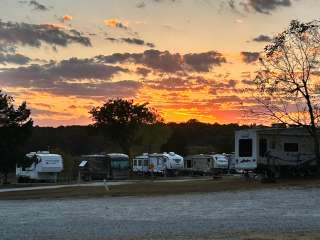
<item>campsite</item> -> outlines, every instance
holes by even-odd
[[[320,240],[320,1],[312,0],[54,0],[0,0],[0,240],[213,240]]]

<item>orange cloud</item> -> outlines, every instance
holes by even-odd
[[[128,29],[128,23],[129,25],[128,21],[123,21],[116,19],[106,19],[105,21],[104,19],[104,24],[109,27],[114,28],[119,28]]]
[[[63,18],[64,21],[70,21],[74,18],[72,16],[68,15],[64,15]]]
[[[66,26],[63,25],[58,23],[43,23],[45,24],[41,24],[39,25],[48,29],[66,29]]]

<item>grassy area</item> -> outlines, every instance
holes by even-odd
[[[265,184],[255,181],[248,181],[237,178],[228,178],[220,180],[209,180],[177,182],[161,182],[143,181],[130,184],[114,186],[110,186],[110,191],[106,191],[105,187],[97,186],[65,187],[66,188],[53,189],[6,192],[0,193],[0,200],[13,199],[29,199],[52,198],[78,198],[101,197],[137,196],[153,196],[177,194],[192,193],[202,193],[228,191],[239,191],[266,188],[304,187],[320,187],[320,180],[288,180],[275,183]]]

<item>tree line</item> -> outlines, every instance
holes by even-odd
[[[15,164],[23,164],[25,154],[32,151],[47,150],[51,152],[62,154],[65,160],[65,172],[70,175],[74,170],[75,159],[81,155],[102,153],[121,152],[129,155],[132,160],[133,156],[147,152],[173,151],[182,155],[216,152],[233,152],[234,131],[247,126],[240,126],[236,124],[221,125],[217,124],[202,123],[194,119],[184,123],[164,123],[156,110],[149,107],[147,103],[139,104],[131,100],[119,99],[111,99],[101,106],[93,108],[90,112],[94,124],[86,126],[77,126],[45,127],[34,126],[31,117],[31,113],[25,102],[15,108],[13,98],[0,91],[1,126],[0,131],[0,170],[6,182],[8,173],[15,171]]]

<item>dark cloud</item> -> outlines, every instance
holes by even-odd
[[[216,104],[227,103],[232,103],[236,102],[240,103],[242,102],[241,98],[235,95],[230,95],[232,96],[219,96],[214,99],[210,100],[210,103]]]
[[[202,53],[196,53],[181,55],[183,54],[175,53],[173,54],[168,51],[160,51],[152,49],[146,51],[142,53],[133,53],[135,54],[126,53],[122,54],[118,53],[112,55],[102,56],[104,55],[97,56],[97,60],[101,62],[108,63],[116,63],[131,62],[136,64],[140,64],[145,66],[156,71],[171,73],[176,73],[182,71],[191,71],[206,72],[210,71],[213,66],[219,66],[227,61],[220,53],[213,51]]]
[[[218,92],[224,93],[232,91],[234,91],[237,84],[237,81],[232,79],[230,80],[225,80],[221,82],[222,81],[211,81],[206,84],[209,86],[210,86],[209,93],[213,95],[218,95]]]
[[[147,46],[153,48],[156,46],[154,44],[149,42],[145,42],[144,40],[136,38],[121,38],[122,41],[127,43],[129,44],[140,45]]]
[[[152,88],[170,91],[185,91],[189,90],[193,91],[208,90],[209,94],[217,95],[218,91],[223,93],[235,91],[234,90],[237,84],[237,81],[233,80],[218,81],[214,79],[206,78],[202,76],[182,76],[178,77],[177,76],[173,77],[169,77],[163,78],[156,80],[149,80],[144,82],[147,86]]]
[[[211,52],[199,53],[187,54],[183,56],[185,63],[191,66],[195,71],[202,72],[208,72],[213,65],[216,66],[220,66],[221,64],[226,62],[226,59],[221,55],[223,54],[213,51],[209,51]]]
[[[146,82],[148,86],[152,88],[157,89],[172,91],[178,91],[193,90],[197,89],[202,88],[202,86],[198,84],[193,83],[190,79],[175,77],[167,77],[169,78],[164,78],[159,80]]]
[[[11,63],[21,65],[23,65],[28,63],[32,60],[28,57],[20,54],[4,54],[0,53],[0,64],[4,64]]]
[[[259,59],[260,53],[258,52],[241,52],[241,54],[243,62],[247,63],[247,64],[255,62]]]
[[[269,14],[273,11],[276,10],[281,7],[290,7],[292,4],[292,0],[241,0],[237,5],[235,0],[228,0],[227,3],[230,8],[238,12],[238,7],[243,7],[245,11],[253,11],[264,14]]]
[[[85,83],[67,83],[63,82],[52,88],[45,90],[56,95],[68,95],[84,97],[91,98],[113,98],[118,97],[116,98],[127,97],[134,97],[142,86],[143,85],[139,82],[131,80],[123,80],[125,81],[109,82]]]
[[[253,38],[253,41],[258,42],[268,42],[272,41],[272,38],[270,36],[261,34],[262,35],[256,36],[258,37]]]
[[[106,37],[105,39],[112,42],[119,42],[119,39],[111,37]]]
[[[128,71],[120,67],[96,63],[90,59],[81,59],[73,58],[71,59],[62,61],[57,63],[53,62],[43,65],[34,65],[23,67],[4,69],[0,72],[0,83],[2,86],[26,88],[33,91],[46,92],[58,95],[62,95],[83,96],[92,98],[117,97],[126,97],[135,95],[142,85],[141,83],[135,81],[129,80],[113,82],[112,79],[116,73]]]
[[[136,73],[143,76],[144,77],[145,77],[150,73],[152,72],[150,69],[138,67],[136,70]]]
[[[34,47],[40,47],[44,43],[60,46],[66,46],[72,43],[78,43],[85,46],[91,46],[91,42],[88,37],[84,36],[79,32],[75,30],[68,30],[60,28],[58,26],[47,24],[43,24],[41,25],[24,23],[2,22],[0,19],[0,43],[5,44],[13,45],[17,44],[26,45]]]
[[[6,43],[1,43],[0,41],[0,53],[15,53],[16,51],[16,47]]]
[[[254,85],[255,84],[253,80],[249,80],[245,79],[241,81],[243,84],[248,85]]]
[[[118,42],[118,43],[120,42],[134,45],[145,46],[152,48],[156,47],[155,46],[153,43],[147,42],[142,39],[134,38],[119,38],[107,37],[106,40],[113,42]]]
[[[35,107],[31,107],[31,110],[33,117],[46,116],[71,116],[72,114],[72,112],[60,112],[49,110],[39,109]]]
[[[33,0],[29,2],[29,5],[33,7],[34,10],[44,11],[48,11],[49,9],[48,7],[34,0]]]
[[[58,84],[67,80],[81,80],[90,79],[109,80],[117,73],[126,71],[127,70],[120,67],[112,66],[96,63],[89,59],[84,59],[71,58],[71,59],[62,61],[57,63],[55,62],[51,62],[48,64],[42,65],[34,64],[30,66],[26,67],[13,68],[7,69],[3,69],[0,73],[0,81],[3,85],[12,86],[16,86],[32,88],[42,88],[53,87]]]
[[[257,12],[265,14],[270,14],[270,12],[280,7],[288,7],[292,5],[291,0],[249,0],[245,3],[247,7],[251,7],[253,9]]]

